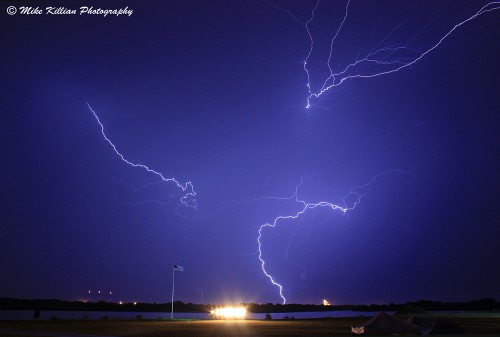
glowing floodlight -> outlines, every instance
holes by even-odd
[[[244,319],[246,315],[246,308],[242,307],[223,307],[221,308],[216,308],[211,310],[211,316],[218,319]]]

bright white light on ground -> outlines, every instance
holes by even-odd
[[[245,318],[246,314],[246,309],[243,307],[224,307],[222,308],[218,308],[211,310],[211,314],[214,318],[223,319],[241,319]]]

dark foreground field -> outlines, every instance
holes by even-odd
[[[218,336],[225,337],[248,337],[253,336],[257,337],[306,336],[350,336],[350,326],[362,323],[368,319],[365,317],[320,319],[310,320],[292,320],[286,321],[280,320],[264,321],[260,320],[222,321],[201,320],[195,321],[122,321],[103,320],[97,321],[68,320],[54,321],[0,321],[0,337],[60,336],[83,335],[160,337],[171,336],[194,337],[214,337]],[[489,337],[493,334],[500,336],[500,317],[448,317],[448,322],[454,326],[453,334],[462,336],[469,335],[480,335]],[[7,328],[11,333],[5,333]]]

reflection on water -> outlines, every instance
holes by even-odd
[[[170,312],[111,312],[89,311],[45,311],[41,310],[39,319],[43,320],[58,319],[90,319],[94,320],[106,318],[109,319],[116,319],[133,320],[139,317],[143,319],[170,319]],[[333,317],[374,316],[378,312],[360,312],[347,310],[345,311],[315,312],[271,313],[272,319],[284,319],[285,317],[299,319]],[[0,310],[0,320],[33,320],[34,311],[22,310]],[[205,313],[174,313],[174,318],[181,319],[211,319],[209,312]],[[265,319],[265,313],[247,313],[246,319]]]

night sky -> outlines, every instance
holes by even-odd
[[[252,302],[282,302],[278,290],[262,272],[257,243],[258,228],[280,216],[294,215],[304,207],[293,196],[298,183],[297,199],[310,203],[323,201],[349,207],[356,201],[351,189],[363,197],[347,214],[324,207],[312,208],[294,220],[279,220],[275,228],[264,227],[261,240],[266,269],[282,286],[288,303],[320,303],[324,297],[334,304],[407,302],[421,299],[458,301],[500,296],[500,218],[498,214],[500,158],[500,9],[483,14],[461,26],[415,64],[385,76],[349,79],[308,103],[308,79],[303,64],[312,45],[304,23],[310,20],[316,1],[75,1],[3,1],[0,6],[1,70],[1,171],[3,195],[0,234],[0,297],[170,302],[173,263],[183,266],[186,271],[176,273],[176,300],[197,303]],[[336,72],[377,49],[401,47],[405,49],[374,55],[388,67],[406,62],[438,42],[453,26],[477,12],[486,1],[351,1],[348,15],[332,49],[331,68]],[[345,14],[346,1],[321,0],[308,26],[315,45],[307,63],[312,91],[317,92],[328,77],[329,45]],[[133,15],[7,15],[10,6],[62,6],[79,10],[82,5],[111,9],[130,8]],[[125,158],[183,183],[193,183],[198,209],[181,204],[182,190],[174,183],[162,182],[158,175],[124,163],[105,139],[87,103],[99,116],[107,136]],[[373,63],[359,69],[373,74]]]

